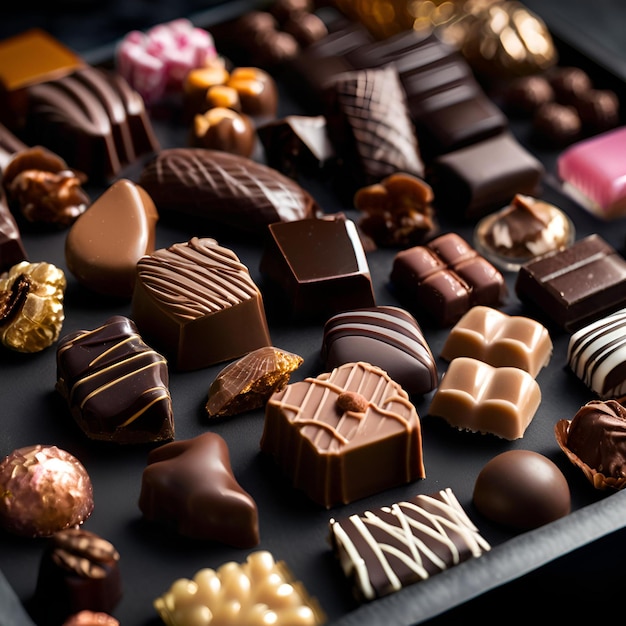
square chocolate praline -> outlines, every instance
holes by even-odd
[[[269,225],[269,237],[260,262],[260,272],[283,296],[294,317],[302,319],[325,319],[334,314],[349,309],[375,306],[375,298],[367,259],[354,222],[341,215],[329,217],[280,222]]]

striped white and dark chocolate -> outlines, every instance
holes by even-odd
[[[419,495],[411,499],[350,516],[345,519],[330,519],[330,535],[332,548],[345,574],[352,582],[356,596],[362,601],[367,601],[393,593],[408,585],[424,580],[470,558],[480,556],[490,549],[490,545],[482,536],[460,504],[450,487],[429,495]]]

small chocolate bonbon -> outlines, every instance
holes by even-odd
[[[477,476],[473,491],[473,504],[480,513],[493,522],[518,531],[532,530],[568,515],[571,510],[571,497],[569,485],[563,473],[554,462],[542,454],[531,450],[514,449],[500,453],[487,462]]]
[[[521,438],[532,421],[541,402],[542,396],[540,386],[530,373],[517,367],[507,366],[496,367],[472,357],[459,356],[453,359],[443,375],[440,383],[434,394],[428,411],[429,415],[442,418],[454,428],[479,433],[488,433],[510,441]]]
[[[66,450],[53,445],[36,444],[15,449],[4,457],[0,464],[0,492],[3,496],[0,500],[0,526],[5,530],[20,536],[33,538],[50,536],[59,531],[82,525],[94,510],[93,488],[90,476],[85,467],[78,458]]]
[[[254,128],[251,120],[247,115],[241,114],[234,110],[219,105],[208,109],[205,113],[195,115],[191,134],[193,146],[215,150],[221,150],[246,157],[251,157],[254,150],[256,137]]]
[[[23,243],[20,228],[8,205],[4,192],[0,191],[0,273],[7,271],[13,266],[29,259]]]
[[[380,368],[365,362],[355,362],[342,365],[317,377],[289,384],[269,399],[266,405],[264,427],[260,443],[261,451],[272,459],[297,489],[302,490],[316,504],[329,508],[356,500],[425,477],[422,451],[420,418],[406,391]],[[373,457],[377,459],[376,464],[366,460]]]
[[[350,580],[355,598],[362,602],[369,601],[394,593],[407,586],[427,579],[471,558],[479,557],[491,549],[490,545],[467,515],[450,487],[428,495],[421,494],[407,500],[368,510],[349,517],[331,519],[329,525],[332,550],[346,577]]]
[[[67,335],[58,342],[56,361],[57,373],[56,389],[65,400],[76,423],[90,439],[126,444],[168,441],[174,437],[174,423],[171,397],[169,390],[169,374],[165,358],[147,345],[141,338],[133,321],[123,316],[113,316],[94,330],[77,331]]]
[[[231,467],[229,450],[226,441],[217,433],[207,432],[189,439],[170,442],[150,451],[142,477],[138,504],[145,520],[171,528],[181,535],[191,538],[221,542],[237,548],[249,548],[259,544],[258,507],[253,499],[238,483]]]

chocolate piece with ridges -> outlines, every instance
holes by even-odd
[[[372,363],[385,371],[410,394],[424,394],[434,389],[438,383],[438,373],[433,355],[417,321],[409,312],[397,307],[387,306],[380,306],[353,310],[337,314],[329,319],[324,327],[321,355],[328,369],[333,369],[348,362],[363,361]]]
[[[271,345],[262,296],[249,271],[232,250],[221,246],[213,239],[193,237],[189,242],[175,244],[143,257],[137,264],[137,274],[132,302],[132,316],[143,335],[162,347],[176,367],[181,370],[197,369],[239,357],[258,348]]]
[[[478,557],[492,548],[461,506],[452,489],[447,488],[428,495],[418,495],[410,499],[343,518],[330,520],[330,539],[333,551],[347,577],[351,581],[355,597],[361,601],[370,601],[393,593],[407,586],[429,578],[471,558]]]
[[[321,210],[312,196],[294,181],[276,170],[245,157],[220,151],[197,148],[176,148],[163,150],[142,170],[139,183],[152,197],[158,209],[195,216],[239,230],[264,235],[269,224],[313,217]]]
[[[520,267],[515,284],[515,291],[521,301],[558,327],[571,332],[581,328],[585,325],[626,305],[626,260],[598,234],[592,234],[576,242],[566,249],[547,254]]]
[[[258,515],[256,504],[250,495],[238,484],[231,467],[229,451],[225,440],[219,434],[207,432],[190,439],[171,442],[151,451],[142,478],[139,506],[146,520],[173,526],[179,534],[196,539],[219,541],[238,548],[251,548],[259,543]]]
[[[133,321],[123,316],[114,316],[92,331],[78,331],[62,338],[57,348],[57,376],[56,389],[67,402],[73,417],[78,425],[90,439],[126,444],[164,441],[174,438],[174,425],[171,399],[168,386],[169,376],[166,359],[143,342]]]
[[[425,477],[422,450],[420,418],[406,391],[379,368],[365,362],[347,363],[320,376],[293,383],[271,397],[266,405],[264,428],[260,443],[261,451],[270,456],[289,478],[295,488],[303,491],[316,503],[327,508],[346,503]],[[362,397],[365,403],[342,403],[345,392],[353,392]],[[353,410],[355,406],[366,406],[365,410]]]

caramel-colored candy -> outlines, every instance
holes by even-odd
[[[251,157],[256,143],[256,134],[251,118],[232,109],[220,106],[211,108],[206,113],[195,115],[192,134],[192,144],[196,147],[225,151],[245,157]]]
[[[530,318],[522,316],[510,316],[493,308],[477,305],[469,310],[450,331],[441,352],[441,357],[449,361],[461,356],[470,357],[483,361],[495,367],[507,366],[521,368],[536,377],[542,367],[547,365],[551,357],[553,346],[548,330],[540,323]]]
[[[492,434],[504,439],[512,440],[521,438],[532,420],[541,401],[541,391],[537,381],[527,372],[517,367],[494,367],[477,359],[466,357],[457,357],[451,361],[450,365],[433,397],[429,410],[429,415],[441,417],[454,427],[463,430]]]

